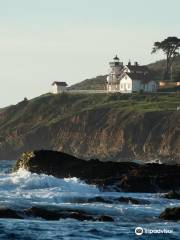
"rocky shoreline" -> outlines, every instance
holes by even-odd
[[[23,168],[37,174],[43,173],[48,175],[52,175],[59,178],[70,177],[75,177],[79,178],[83,180],[89,184],[95,184],[103,190],[112,189],[117,191],[136,192],[165,192],[173,190],[180,190],[180,165],[152,164],[143,164],[143,165],[132,162],[102,162],[96,159],[86,161],[64,153],[60,152],[53,151],[47,150],[38,150],[40,151],[28,152],[24,153],[21,157],[16,163],[14,167],[14,171],[17,171],[19,168]]]
[[[36,218],[40,218],[44,220],[49,220],[54,221],[62,219],[66,219],[68,218],[75,219],[81,221],[89,220],[92,221],[111,222],[115,221],[112,217],[105,215],[94,215],[87,213],[86,212],[74,209],[57,209],[53,208],[49,209],[44,207],[37,207],[35,206],[30,208],[21,210],[16,210],[7,208],[1,209],[0,210],[0,218],[6,218],[19,219]]]
[[[39,207],[34,206],[28,209],[18,210],[7,208],[0,208],[0,218],[17,219],[39,218],[46,220],[56,221],[57,220],[70,218],[73,219],[80,221],[93,221],[108,222],[112,222],[116,221],[111,216],[105,215],[98,215],[75,209],[57,209],[53,208]],[[173,208],[167,208],[159,215],[159,219],[173,221],[180,221],[180,207],[175,207]]]

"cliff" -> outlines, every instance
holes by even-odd
[[[110,160],[117,161],[135,160],[152,161],[159,161],[171,163],[180,163],[180,112],[176,110],[180,102],[180,94],[142,95],[144,94],[123,95],[119,94],[115,95],[99,94],[79,95],[67,94],[57,95],[47,94],[28,101],[23,101],[0,111],[0,159],[14,159],[19,157],[22,152],[37,149],[48,149],[62,151],[84,159],[97,158],[104,161]]]

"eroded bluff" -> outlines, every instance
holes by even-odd
[[[90,109],[62,118],[56,118],[56,121],[48,120],[48,116],[41,118],[38,115],[31,118],[26,117],[24,121],[18,120],[11,126],[4,123],[1,127],[0,131],[1,135],[0,154],[0,159],[13,159],[17,158],[25,151],[30,151],[36,149],[46,149],[62,151],[84,159],[97,158],[103,161],[124,161],[131,160],[156,161],[167,162],[171,164],[176,163],[180,163],[180,112],[162,112],[140,112],[112,109],[108,107],[102,108]]]

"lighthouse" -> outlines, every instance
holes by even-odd
[[[109,73],[107,77],[107,90],[108,92],[117,91],[119,87],[118,84],[119,84],[118,82],[118,78],[120,75],[122,71],[123,67],[123,62],[120,62],[120,61],[117,55],[113,58],[113,61],[109,63],[110,68]]]

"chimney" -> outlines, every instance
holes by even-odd
[[[133,65],[138,66],[139,65],[137,61],[133,63],[135,64]]]

